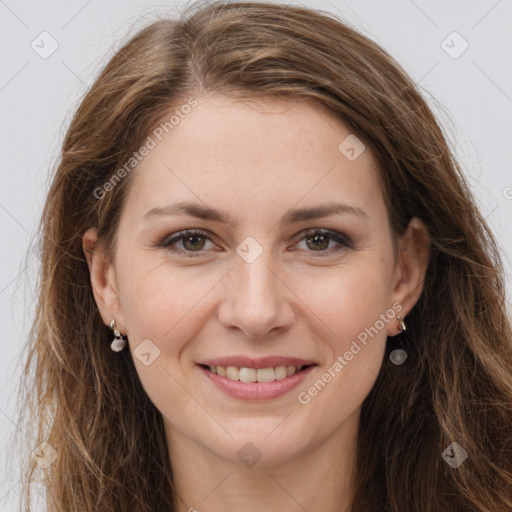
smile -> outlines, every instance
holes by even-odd
[[[252,401],[273,399],[284,395],[300,384],[317,365],[311,364],[309,365],[279,365],[275,367],[269,367],[261,368],[213,365],[197,365],[202,373],[219,389],[233,398]]]
[[[261,368],[255,368],[231,366],[226,367],[220,366],[208,366],[211,372],[234,381],[247,382],[272,382],[275,380],[282,380],[298,372],[304,368],[304,365],[280,365],[275,367]]]

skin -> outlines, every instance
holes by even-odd
[[[199,104],[147,155],[135,171],[121,217],[115,256],[111,262],[96,245],[96,228],[84,233],[83,244],[88,260],[95,299],[106,326],[115,318],[119,330],[128,337],[130,351],[148,338],[161,353],[148,367],[134,356],[137,373],[146,392],[163,415],[170,458],[180,496],[179,510],[215,511],[346,511],[352,495],[356,439],[362,402],[371,390],[383,361],[386,338],[400,333],[396,316],[390,319],[307,405],[298,402],[298,393],[311,387],[349,348],[358,335],[397,305],[404,319],[421,295],[429,254],[427,229],[422,221],[414,217],[399,245],[399,259],[394,257],[388,217],[378,179],[376,160],[368,147],[355,161],[349,161],[337,147],[352,131],[316,103],[279,100],[235,101],[212,95],[199,98]],[[279,355],[301,357],[319,364],[302,385],[281,397],[261,402],[249,402],[232,398],[216,388],[195,364],[205,359],[235,354],[256,357]],[[183,216],[155,215],[144,221],[146,211],[183,199],[226,211],[237,223],[232,229],[218,221]],[[282,225],[281,218],[291,209],[325,204],[330,201],[346,203],[364,210],[366,217],[343,214]],[[193,254],[178,254],[154,241],[185,229],[207,230],[207,238],[175,242],[174,247]],[[351,237],[354,247],[341,246],[332,238],[316,245],[304,230],[326,228]],[[264,251],[250,264],[236,253],[237,246],[248,236],[253,237]],[[248,441],[256,446],[262,457],[253,467],[246,467],[236,455]]]

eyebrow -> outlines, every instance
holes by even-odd
[[[155,216],[164,215],[168,216],[183,215],[187,215],[201,219],[215,221],[223,223],[233,228],[236,224],[235,220],[231,218],[228,213],[191,202],[176,202],[163,207],[155,207],[148,211],[144,216],[144,220],[148,220]],[[368,220],[368,214],[359,208],[348,204],[332,202],[312,207],[296,209],[288,211],[281,220],[281,223],[290,224],[308,220],[321,218],[337,214],[348,214]]]

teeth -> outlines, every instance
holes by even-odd
[[[261,369],[257,369],[256,373],[257,375],[256,380],[259,382],[273,382],[275,379],[275,370],[272,368],[265,368]]]
[[[302,369],[302,365],[296,366],[288,365],[290,366],[281,365],[276,367],[262,368],[253,368],[230,366],[226,367],[218,366],[209,366],[210,371],[220,376],[225,377],[231,380],[239,381],[247,383],[262,382],[272,382],[275,380],[280,380],[293,375]]]
[[[276,380],[280,380],[286,378],[287,374],[286,370],[286,366],[282,365],[283,366],[279,366],[274,369],[274,375]]]
[[[239,380],[239,368],[234,366],[230,366],[226,368],[226,377],[231,380]]]
[[[257,372],[260,372],[254,368],[247,368],[243,367],[239,369],[239,380],[242,382],[256,382],[257,378]]]

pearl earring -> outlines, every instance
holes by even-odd
[[[117,352],[118,352],[122,351],[125,347],[127,343],[126,340],[121,334],[117,328],[115,323],[115,319],[112,319],[110,326],[114,334],[114,338],[111,343],[111,347],[112,351]]]
[[[408,356],[407,352],[401,348],[393,349],[389,355],[389,359],[393,364],[398,366],[403,364],[406,360]],[[397,318],[400,332],[405,332],[406,328],[405,322],[398,315]]]

